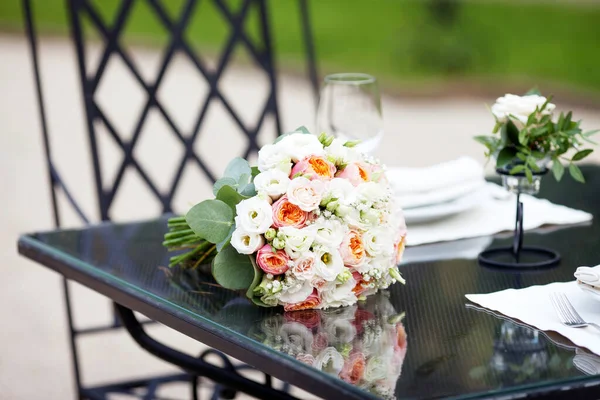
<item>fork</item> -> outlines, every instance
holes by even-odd
[[[564,293],[555,292],[550,295],[550,298],[554,308],[560,320],[564,325],[575,328],[591,326],[599,330],[600,330],[600,325],[593,323],[584,321],[574,308]]]

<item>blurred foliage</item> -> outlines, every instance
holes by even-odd
[[[526,81],[528,85],[538,82],[551,81],[568,84],[572,87],[600,91],[600,54],[597,50],[600,33],[600,5],[565,2],[532,2],[508,1],[481,2],[453,0],[382,0],[375,2],[360,0],[310,1],[312,21],[316,39],[318,58],[323,72],[347,70],[368,72],[384,78],[390,83],[416,85],[454,79]],[[268,2],[279,62],[288,69],[302,69],[304,53],[297,0],[280,0]],[[186,36],[193,44],[215,54],[223,47],[230,33],[223,17],[210,0],[199,1]],[[165,30],[144,1],[137,0],[125,33],[125,41],[160,46],[166,44]],[[65,0],[33,0],[37,22],[42,32],[62,34],[67,32]],[[0,30],[22,30],[20,1],[0,0]],[[110,21],[114,16],[120,0],[94,0],[97,7]],[[184,0],[162,1],[173,17],[177,16]],[[251,37],[258,38],[256,9],[252,18],[245,26]],[[230,1],[236,9],[242,1]]]

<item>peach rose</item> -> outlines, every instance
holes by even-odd
[[[406,349],[407,345],[407,335],[404,327],[402,323],[398,323],[396,326],[396,340],[394,344],[395,349],[399,350],[403,350]]]
[[[340,378],[348,383],[355,384],[362,379],[364,374],[366,363],[365,357],[362,353],[356,352],[358,353],[351,354],[349,358],[345,362],[341,372],[340,373]]]
[[[320,305],[321,299],[317,291],[313,289],[313,294],[309,295],[307,299],[302,302],[294,304],[286,304],[284,307],[284,311],[294,311],[303,310],[314,309]]]
[[[396,254],[396,263],[400,263],[401,260],[405,249],[405,240],[406,236],[401,236],[401,238],[395,243],[394,248],[394,254]]]
[[[284,250],[280,250],[273,252],[271,245],[267,244],[257,251],[256,261],[258,265],[265,273],[269,273],[275,275],[283,274],[289,269],[288,262],[290,260],[288,256]]]
[[[359,272],[353,270],[352,275],[356,283],[355,286],[352,291],[358,297],[364,292],[369,289],[368,282],[364,280],[362,276]]]
[[[291,180],[297,174],[301,174],[305,177],[311,180],[315,179],[322,180],[331,180],[334,176],[336,172],[336,166],[322,156],[308,156],[295,164],[291,171],[290,176]]]
[[[301,228],[305,226],[308,217],[308,213],[300,209],[300,207],[289,202],[287,196],[283,196],[272,205],[273,215],[273,226],[278,228],[285,226],[289,226],[297,228]]]
[[[369,182],[371,178],[371,168],[367,165],[363,163],[351,163],[346,166],[342,171],[337,173],[336,177],[343,178],[348,180],[353,184],[351,185],[357,186],[362,183]]]
[[[295,260],[294,265],[292,268],[292,271],[296,277],[303,279],[310,279],[314,277],[315,273],[314,269],[315,257],[314,253],[309,251],[305,253]]]
[[[364,262],[366,255],[365,249],[362,237],[358,231],[354,230],[350,230],[346,235],[340,247],[340,253],[344,262],[347,267],[356,267],[360,266]]]

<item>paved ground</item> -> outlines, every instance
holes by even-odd
[[[15,244],[18,233],[52,228],[50,202],[29,56],[25,41],[20,37],[0,36],[0,187],[2,191],[0,198],[0,268],[2,275],[0,282],[0,389],[3,399],[38,399],[42,390],[45,399],[72,399],[72,383],[59,276],[16,255]],[[482,159],[482,149],[470,138],[489,129],[491,121],[483,102],[491,103],[493,99],[466,99],[420,100],[384,97],[385,136],[378,156],[389,165],[422,166],[467,154]],[[74,55],[68,41],[46,40],[42,42],[42,63],[55,163],[90,215],[94,210],[92,178]],[[99,383],[126,376],[144,376],[150,373],[173,369],[140,350],[122,333],[110,333],[83,340],[80,347],[84,357],[83,367],[85,383]],[[206,89],[185,59],[181,58],[172,65],[158,98],[170,106],[176,120],[185,129],[190,127]],[[132,85],[124,67],[115,59],[108,64],[112,79],[103,81],[98,101],[110,109],[110,116],[119,127],[131,130],[143,98],[141,91]],[[139,161],[154,175],[159,176],[159,186],[165,187],[176,164],[170,154],[180,154],[181,147],[172,139],[159,115],[154,115],[136,151]],[[203,139],[198,145],[216,171],[222,171],[227,161],[244,147],[233,125],[224,115],[222,107],[214,105],[202,133]],[[306,82],[297,78],[282,76],[279,96],[285,130],[301,125],[313,126],[313,106]],[[265,80],[250,68],[227,70],[222,87],[231,102],[242,111],[243,118],[251,118],[257,111],[257,99],[265,98],[260,86]],[[128,173],[113,213],[114,218],[125,221],[155,215],[159,207],[147,198],[147,192],[134,173]],[[106,300],[82,288],[77,288],[76,318],[81,327],[109,319]],[[180,210],[211,192],[205,180],[197,171],[184,175],[183,188],[176,199]],[[191,340],[163,327],[157,326],[150,329],[154,335],[189,351],[195,352],[201,347]],[[111,177],[121,156],[105,134],[100,144],[103,158],[114,165],[106,168],[105,174]],[[137,50],[133,53],[146,78],[151,75],[159,56],[151,51]],[[585,120],[587,127],[600,127],[600,114],[595,110],[575,110],[575,115]],[[172,394],[185,398],[188,394],[186,387],[173,387]],[[67,225],[77,225],[77,219],[71,213],[64,213]]]

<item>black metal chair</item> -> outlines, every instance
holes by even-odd
[[[104,20],[91,0],[65,0],[71,34],[77,56],[79,76],[84,102],[96,193],[100,220],[109,220],[116,193],[122,185],[124,172],[128,169],[135,170],[162,206],[162,213],[173,212],[173,198],[184,170],[190,162],[195,163],[211,181],[215,181],[215,174],[195,151],[193,146],[207,114],[210,102],[220,102],[249,141],[242,157],[258,150],[257,135],[266,117],[272,115],[277,129],[273,137],[281,132],[277,96],[277,82],[267,4],[266,0],[244,0],[238,10],[233,10],[225,0],[210,0],[227,22],[231,32],[214,71],[209,70],[200,54],[194,50],[184,35],[198,0],[186,0],[178,16],[173,19],[160,0],[122,0],[112,25]],[[124,393],[141,396],[135,390],[145,386],[144,398],[154,398],[156,389],[163,383],[178,381],[192,382],[192,398],[197,398],[196,386],[199,376],[205,376],[221,384],[215,387],[223,397],[233,397],[237,389],[257,396],[275,398],[290,398],[283,393],[270,390],[271,380],[268,375],[262,392],[261,385],[238,375],[233,365],[224,354],[209,349],[199,358],[188,356],[155,341],[146,335],[141,324],[130,311],[114,303],[112,324],[77,330],[74,321],[71,286],[63,278],[63,285],[69,329],[73,368],[78,398],[105,398],[110,393]],[[80,336],[124,328],[132,335],[138,344],[155,355],[182,368],[187,372],[92,387],[83,387],[77,341]],[[155,95],[175,53],[185,54],[209,86],[209,92],[197,116],[193,129],[186,136]],[[269,79],[268,96],[257,119],[251,126],[243,123],[237,112],[219,90],[218,83],[230,59],[235,44],[243,45],[250,54],[255,65],[265,72]],[[122,60],[147,97],[130,139],[124,139],[95,97],[101,79],[112,56]],[[135,1],[144,1],[168,32],[169,40],[162,57],[158,74],[152,82],[147,82],[141,75],[127,50],[120,45],[120,39]],[[156,110],[163,117],[177,141],[186,148],[167,192],[159,190],[153,179],[136,159],[133,153],[150,110]],[[61,227],[61,212],[56,196],[60,191],[72,209],[86,225],[90,220],[78,203],[75,195],[66,184],[53,159],[39,67],[38,44],[31,0],[22,0],[25,24],[31,52],[45,155],[48,170],[55,227]],[[114,179],[107,188],[102,177],[102,159],[99,154],[97,142],[100,134],[96,128],[98,123],[102,124],[110,137],[123,154],[123,160]],[[316,100],[318,87],[317,74],[307,0],[298,0],[305,45],[309,76]],[[89,21],[104,43],[104,50],[94,73],[89,75],[89,62],[86,58],[86,40],[82,23],[83,17]],[[260,18],[260,43],[253,42],[244,30],[244,23],[252,6],[257,8]],[[204,359],[214,353],[223,360],[224,368],[215,367]]]

